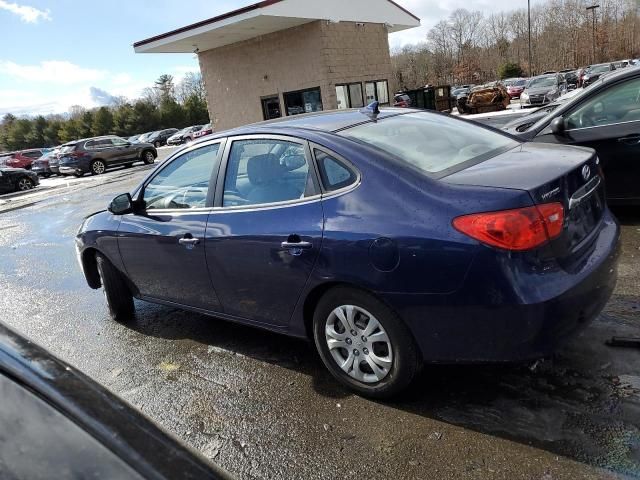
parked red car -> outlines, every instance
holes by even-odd
[[[204,137],[204,136],[212,134],[213,132],[212,124],[208,123],[202,127],[202,129],[193,133],[193,137],[194,139]]]
[[[410,108],[411,106],[411,98],[406,94],[399,93],[394,96],[394,102],[393,107]]]
[[[521,94],[525,88],[527,80],[525,79],[516,79],[512,81],[507,85],[507,92],[510,98],[512,99],[516,98],[520,98]]]
[[[6,161],[6,166],[14,168],[21,168],[30,170],[32,165],[33,161],[41,157],[47,151],[44,149],[28,149],[30,150],[25,150],[14,152],[11,158]]]

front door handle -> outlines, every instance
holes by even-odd
[[[627,144],[628,145],[633,145],[640,144],[640,135],[630,135],[630,136],[619,138],[617,140],[618,142]]]
[[[198,238],[194,238],[191,234],[186,234],[183,238],[179,238],[178,242],[179,244],[184,246],[188,249],[193,249],[196,245],[200,243],[200,241]]]

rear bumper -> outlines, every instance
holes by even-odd
[[[82,174],[86,173],[81,167],[77,166],[59,166],[59,173],[68,175],[71,174]]]
[[[547,356],[555,351],[599,314],[611,296],[616,283],[619,252],[619,225],[607,210],[598,235],[579,262],[568,271],[558,266],[554,269],[538,268],[528,269],[521,263],[511,260],[508,254],[486,261],[494,252],[487,248],[487,258],[475,259],[462,289],[449,295],[381,295],[399,314],[411,329],[426,362],[450,363],[513,362],[532,360]]]

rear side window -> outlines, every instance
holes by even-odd
[[[442,176],[463,168],[466,163],[487,159],[510,148],[514,148],[520,144],[506,135],[443,115],[426,112],[417,112],[392,117],[360,125],[341,131],[340,135],[363,142],[392,155],[400,161],[407,163],[432,176]]]
[[[322,182],[326,191],[334,191],[351,185],[356,182],[357,176],[354,171],[339,160],[321,150],[315,149],[314,154],[317,161]]]

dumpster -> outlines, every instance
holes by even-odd
[[[415,108],[440,111],[441,112],[448,112],[452,109],[454,101],[451,97],[451,88],[448,84],[444,86],[427,86],[423,88],[398,92],[398,94],[404,94],[409,96],[411,100],[411,107]]]

